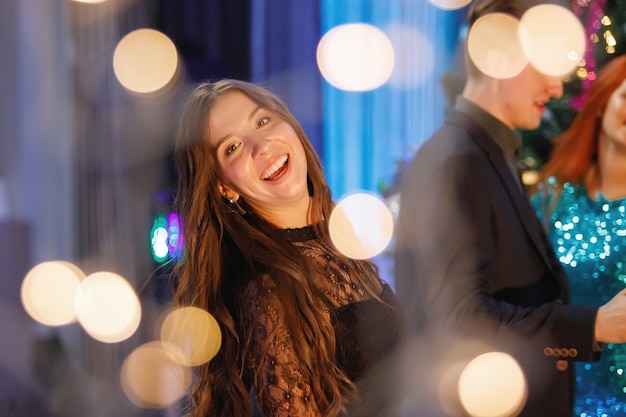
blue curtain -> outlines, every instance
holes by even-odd
[[[356,190],[379,193],[397,183],[401,165],[442,123],[445,112],[450,102],[450,92],[445,89],[441,77],[451,70],[455,72],[459,64],[459,47],[465,10],[445,11],[436,8],[425,0],[320,0],[322,35],[337,25],[348,23],[370,23],[386,33],[394,45],[396,66],[391,81],[377,89],[366,92],[348,92],[337,89],[324,80],[322,84],[324,159],[326,172],[335,199]]]
[[[321,103],[321,76],[316,65],[316,49],[320,36],[319,0],[250,0],[250,72],[252,81],[268,87],[285,101],[307,134],[318,154],[323,155]]]
[[[380,194],[393,192],[404,161],[409,159],[420,145],[442,124],[445,111],[461,83],[455,74],[461,71],[458,53],[465,11],[441,11],[423,0],[250,0],[250,33],[251,79],[269,87],[285,100],[306,131],[323,161],[327,178],[336,200],[353,191],[367,191]],[[375,90],[367,92],[345,92],[332,86],[321,77],[316,60],[317,45],[323,34],[336,26],[345,23],[369,23],[383,30],[391,38],[396,54],[396,69],[389,83]],[[381,269],[381,277],[394,286],[392,258],[383,253],[374,259]]]
[[[250,80],[267,86],[284,99],[302,125],[322,158],[331,188],[336,199],[352,191],[361,190],[381,193],[397,183],[401,165],[442,124],[445,111],[450,102],[450,84],[445,88],[441,76],[460,67],[458,54],[465,10],[445,11],[436,8],[424,0],[250,0]],[[383,30],[391,39],[396,52],[396,69],[389,83],[375,90],[366,92],[348,92],[337,89],[322,78],[316,62],[316,47],[322,35],[336,26],[345,23],[369,23]]]

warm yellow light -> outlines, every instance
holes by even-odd
[[[547,75],[558,77],[565,75],[575,70],[579,61],[584,55],[586,44],[586,37],[583,25],[578,17],[566,8],[555,4],[544,4],[530,8],[520,19],[520,40],[529,60],[537,70]]]
[[[512,15],[501,13],[492,13],[479,18],[472,26],[468,35],[467,44],[469,56],[479,70],[490,77],[501,79],[511,78],[519,74],[528,62],[519,39],[519,22]]]
[[[381,30],[370,24],[355,23],[337,26],[326,33],[318,44],[316,53],[317,63],[322,75],[330,84],[339,89],[347,91],[366,91],[376,89],[388,81],[393,71],[395,55],[391,41]]]
[[[138,93],[154,93],[164,88],[175,76],[178,66],[178,56],[175,45],[165,34],[153,29],[138,29],[128,34],[121,39],[115,49],[113,59],[113,68],[118,81],[128,90]]]
[[[97,340],[108,343],[118,342],[126,339],[132,335],[138,327],[141,316],[141,307],[137,296],[133,288],[123,277],[111,272],[97,272],[86,277],[82,282],[77,292],[75,303],[79,322],[87,333]]]
[[[374,257],[383,251],[390,242],[393,232],[393,220],[391,212],[381,199],[366,193],[355,193],[340,200],[331,214],[329,221],[329,232],[336,247],[347,256],[356,259],[364,259]]]
[[[221,332],[219,325],[215,318],[206,311],[195,307],[185,307],[173,310],[167,314],[161,326],[161,340],[168,342],[164,347],[176,345],[177,349],[185,353],[187,362],[194,366],[200,365],[209,361],[216,355],[220,348],[222,339]],[[178,358],[175,354],[173,357]]]
[[[172,354],[177,350],[177,346],[169,346],[167,342],[154,342],[144,344],[135,349],[124,361],[120,374],[122,388],[127,397],[137,406],[145,408],[161,408],[169,406],[181,398],[189,387],[192,380],[191,368],[182,364],[184,355],[181,353],[175,361]]]
[[[527,389],[525,377],[517,361],[510,355],[499,352],[490,352],[479,356],[472,360],[464,369],[460,376],[458,384],[459,395],[462,405],[471,417],[509,417],[517,415],[526,401]]]
[[[469,4],[472,0],[428,0],[431,4],[438,8],[445,10],[453,10],[462,8]]]
[[[38,264],[29,271],[23,280],[21,288],[21,299],[24,309],[34,320],[49,326],[58,326],[68,324],[76,320],[76,314],[74,306],[74,298],[80,283],[85,277],[83,272],[73,264],[63,261],[50,261]]]
[[[604,38],[606,42],[607,46],[611,46],[612,47],[616,46],[617,43],[615,38],[611,31],[610,30],[606,30],[604,33]]]
[[[535,170],[527,170],[522,173],[522,182],[523,184],[528,186],[533,185],[537,183],[539,179],[539,172]]]

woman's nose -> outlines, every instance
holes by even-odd
[[[261,156],[267,153],[271,140],[265,137],[259,137],[257,138],[252,138],[253,143],[252,152],[252,156],[256,158],[257,157]]]

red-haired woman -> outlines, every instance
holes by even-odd
[[[571,285],[572,304],[600,305],[606,302],[626,286],[626,54],[614,58],[603,67],[591,87],[583,105],[570,127],[563,133],[554,139],[554,148],[540,175],[540,180],[531,201],[545,225],[557,255],[564,266]],[[606,345],[599,363],[576,363],[577,378],[575,416],[626,416],[626,345]]]

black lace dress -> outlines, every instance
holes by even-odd
[[[316,241],[310,228],[285,229],[285,238],[295,245],[301,253],[313,262],[315,274],[312,281],[317,290],[323,295],[328,308],[324,313],[329,315],[334,328],[337,344],[337,364],[357,387],[361,400],[348,404],[348,417],[390,417],[399,415],[400,401],[400,389],[396,366],[398,349],[401,342],[401,315],[395,295],[387,283],[380,279],[374,291],[385,303],[370,297],[360,285],[352,279],[356,271],[352,264],[342,264],[320,242]],[[284,306],[271,289],[272,284],[261,286],[253,281],[246,290],[246,313],[255,318],[251,357],[259,359],[260,353],[255,349],[263,345],[262,341],[269,334],[275,334],[269,358],[260,362],[270,388],[262,392],[264,409],[259,411],[263,417],[323,417],[310,396],[310,382],[305,379],[300,371],[301,366],[294,352],[289,333],[284,323]]]

